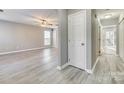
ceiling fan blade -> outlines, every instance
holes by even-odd
[[[32,18],[30,19],[39,24],[41,24],[39,25],[46,23],[44,24],[52,25],[56,25],[52,23],[56,23],[56,21],[54,22],[55,21],[47,22],[49,21],[44,18],[41,18],[30,15],[24,15],[26,16],[30,18]],[[49,16],[48,15],[48,17],[49,17]]]
[[[33,19],[39,20],[43,20],[43,19],[35,16],[29,15],[24,15],[26,16]]]
[[[4,10],[0,9],[0,12],[4,12]]]

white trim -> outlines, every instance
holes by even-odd
[[[62,70],[68,66],[70,64],[66,63],[65,64],[61,66],[57,66],[58,71],[59,70]]]
[[[121,57],[123,62],[124,62],[124,57]]]
[[[93,73],[97,64],[99,60],[99,57],[101,56],[97,57],[96,61],[92,69],[92,73]]]
[[[122,61],[123,63],[124,61],[124,57],[120,56],[119,56]]]
[[[96,18],[98,19],[98,22],[102,28],[103,25],[101,23],[100,18]]]
[[[0,55],[4,55],[14,53],[22,52],[35,50],[42,49],[46,48],[44,47],[40,47],[38,48],[34,48],[30,49],[20,50],[15,51],[7,52],[0,53]]]
[[[61,66],[57,66],[56,69],[58,70],[62,70]]]
[[[97,57],[96,61],[92,69],[90,70],[91,69],[86,69],[87,72],[91,74],[93,73],[97,64],[99,60],[99,57]]]
[[[92,70],[86,69],[87,72],[91,74],[92,74]]]

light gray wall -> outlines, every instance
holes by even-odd
[[[97,11],[93,9],[92,12],[92,18],[91,22],[92,26],[92,67],[93,67],[99,55],[100,46],[98,45],[100,45],[99,42],[99,24],[97,18],[95,16],[96,12]]]
[[[119,55],[119,27],[120,26],[116,25],[116,54]],[[118,21],[118,23],[119,23],[119,22]]]
[[[123,61],[124,61],[124,20],[119,26],[119,54]],[[124,14],[121,14],[120,19],[121,20],[124,16]]]
[[[91,46],[92,42],[91,39],[92,41],[92,30],[91,26],[92,28],[91,21],[91,17],[92,19],[91,15],[92,11],[91,13],[91,9],[87,9],[86,12],[86,59],[87,65],[87,69],[91,70],[92,68],[92,44]]]
[[[68,62],[68,19],[67,10],[65,9],[59,9],[58,12],[59,19],[58,17],[59,21],[58,33],[59,37],[58,35],[59,38],[58,39],[59,53],[59,64],[57,65],[61,66]]]
[[[43,31],[41,30],[44,30],[39,27],[28,25],[21,24],[5,21],[0,21],[0,53],[7,52],[22,50],[34,48],[39,48],[43,46]]]

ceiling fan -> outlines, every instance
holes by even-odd
[[[55,28],[56,25],[57,27],[57,25],[50,23],[46,20],[44,19],[39,19],[40,21],[40,26],[49,28]],[[53,27],[53,26],[54,26],[55,27]]]
[[[36,18],[39,20],[35,22],[38,22],[41,27],[53,28],[57,28],[58,25],[54,23],[54,24],[50,22],[46,19]]]
[[[36,17],[28,14],[24,14],[24,16],[26,16],[30,18],[32,19],[30,20],[33,20],[35,24],[36,24],[42,27],[51,28],[57,28],[58,27],[58,23],[57,25],[56,22],[53,21],[51,22],[48,21],[49,15],[50,17],[52,13],[51,13],[49,14],[44,18],[38,17]],[[2,9],[0,9],[0,12],[4,12],[4,10]]]
[[[34,22],[42,27],[51,28],[57,28],[58,26],[58,24],[52,23],[48,21],[48,17],[44,18],[41,18],[30,15],[25,15],[27,16],[31,18],[32,18],[32,19]]]
[[[4,12],[4,10],[0,9],[0,12]]]

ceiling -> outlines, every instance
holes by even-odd
[[[122,9],[98,9],[96,10],[97,16],[101,19],[105,19],[105,17],[104,16],[108,14],[109,14],[113,15],[109,18],[114,18],[112,19],[119,17],[120,13],[124,13],[124,10]]]
[[[119,21],[119,17],[121,13],[124,13],[124,9],[96,9],[96,13],[98,17],[98,19],[99,19],[102,26],[116,25],[117,25]],[[108,18],[106,18],[104,17],[108,15],[112,15]]]
[[[40,26],[41,22],[40,18],[41,19],[49,21],[48,22],[48,23],[56,25],[58,24],[58,17],[57,10],[55,9],[4,9],[4,12],[0,12],[0,20],[10,21],[13,22],[27,24],[31,25]]]
[[[41,20],[39,19],[42,19],[47,20],[49,24],[59,25],[58,24],[58,16],[57,9],[4,9],[4,12],[0,12],[0,20],[10,21],[13,22],[27,24],[31,25],[40,26],[41,24]],[[96,13],[98,17],[99,18],[101,23],[103,26],[110,25],[114,25],[116,23],[118,16],[119,18],[120,13],[124,13],[124,9],[96,9]],[[112,14],[112,15],[109,19],[105,19],[105,17],[103,17],[107,14]],[[109,20],[114,20],[112,21]],[[116,21],[114,21],[115,19]]]

